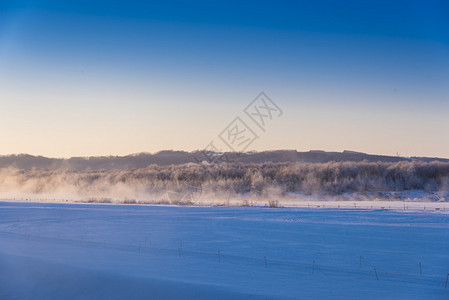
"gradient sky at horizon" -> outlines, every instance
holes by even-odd
[[[161,2],[121,1],[21,1],[0,0],[0,154],[25,153],[57,157],[100,155],[121,155],[140,152],[155,152],[166,149],[195,150],[205,148],[238,115],[261,136],[247,150],[294,149],[301,151],[313,149],[333,151],[351,150],[386,155],[449,157],[449,3],[442,1],[287,1],[165,1]],[[244,117],[243,108],[263,90],[285,111],[282,117],[269,123],[265,134]]]

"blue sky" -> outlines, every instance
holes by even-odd
[[[449,157],[449,83],[449,5],[443,1],[317,1],[311,3],[295,1],[165,1],[161,3],[130,1],[0,1],[0,124],[1,154],[27,153],[61,157],[80,155],[120,155],[145,151],[154,152],[165,149],[197,150],[206,146],[237,116],[245,120],[244,108],[261,91],[265,91],[284,111],[282,117],[272,121],[248,150],[295,149],[302,151],[317,149],[341,151],[347,149],[379,154],[421,155]]]

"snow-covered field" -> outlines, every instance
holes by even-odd
[[[449,214],[444,209],[376,209],[312,207],[300,208],[161,206],[30,203],[0,202],[0,299],[449,299],[449,286],[445,288],[449,266]]]

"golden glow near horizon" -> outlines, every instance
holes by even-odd
[[[210,95],[205,95],[203,101],[198,101],[196,97],[199,93],[171,93],[167,95],[154,95],[154,100],[128,102],[111,96],[108,101],[90,100],[86,97],[81,101],[76,100],[79,95],[65,96],[66,90],[46,98],[32,97],[32,92],[9,103],[3,103],[7,108],[0,113],[0,138],[2,142],[1,154],[25,153],[55,157],[114,155],[123,155],[141,152],[155,152],[168,149],[192,151],[202,149],[213,139],[220,141],[217,136],[236,116],[240,116],[259,136],[247,150],[295,149],[299,151],[307,151],[311,149],[334,151],[351,150],[375,154],[411,156],[430,156],[449,157],[449,143],[444,137],[448,127],[444,127],[444,111],[427,116],[422,116],[422,107],[416,105],[401,116],[396,109],[388,110],[373,105],[347,106],[329,102],[323,106],[319,100],[316,104],[300,98],[297,103],[270,94],[282,107],[284,115],[268,124],[266,132],[261,131],[243,114],[243,109],[252,99],[249,93],[222,95],[213,99],[217,102],[207,101]],[[230,150],[223,144],[217,144],[222,150]],[[2,99],[7,97],[3,89],[0,93]],[[241,101],[226,102],[227,97]]]

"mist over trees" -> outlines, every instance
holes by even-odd
[[[449,191],[449,163],[441,162],[403,161],[397,162],[364,162],[290,163],[286,162],[246,163],[236,162],[232,163],[171,165],[166,166],[152,165],[145,168],[129,170],[91,170],[79,171],[62,168],[53,170],[23,170],[11,167],[0,169],[0,194],[9,196],[32,195],[47,197],[65,197],[75,199],[101,198],[108,199],[140,199],[154,201],[164,198],[168,191],[180,193],[191,187],[200,187],[203,194],[220,197],[224,195],[235,197],[247,195],[279,197],[290,193],[338,195],[349,192],[360,193],[382,191],[424,190],[428,192]]]

